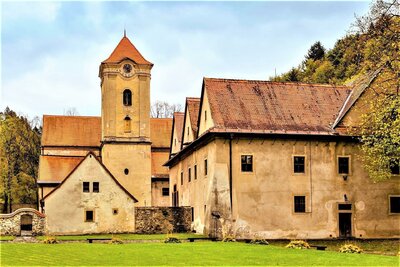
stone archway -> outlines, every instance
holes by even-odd
[[[40,235],[44,234],[45,228],[45,215],[34,209],[30,208],[21,208],[9,214],[0,214],[0,235],[13,235],[15,236],[27,234],[28,235]]]
[[[20,235],[23,236],[32,235],[33,216],[30,214],[22,214],[20,217]]]

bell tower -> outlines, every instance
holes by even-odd
[[[150,87],[151,71],[153,64],[145,59],[125,35],[108,58],[101,63],[99,73],[101,80],[102,110],[102,147],[101,154],[103,163],[120,183],[133,195],[139,200],[138,206],[151,206],[151,153],[150,130]]]

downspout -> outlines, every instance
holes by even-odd
[[[233,201],[232,196],[233,192],[232,185],[232,150],[232,140],[234,135],[232,134],[230,134],[229,139],[229,188],[230,196],[231,210],[231,214],[233,214]]]

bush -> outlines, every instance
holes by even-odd
[[[57,237],[51,236],[46,236],[42,242],[45,244],[57,244],[58,242],[59,241],[55,238]]]
[[[339,252],[344,253],[361,253],[363,250],[359,247],[357,245],[351,244],[345,244],[340,247]]]
[[[114,237],[107,243],[112,244],[123,244],[123,241],[119,238]]]
[[[236,242],[236,239],[234,237],[230,236],[227,236],[223,238],[222,242]]]
[[[254,239],[250,241],[250,244],[254,244],[265,245],[269,245],[268,241],[264,239]]]
[[[181,242],[178,238],[174,237],[167,237],[164,241],[164,243],[181,243]]]
[[[286,248],[301,249],[308,249],[310,248],[309,244],[305,241],[301,240],[294,240],[290,242],[286,247]]]

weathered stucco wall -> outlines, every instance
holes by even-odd
[[[162,206],[167,207],[165,206],[170,206],[170,196],[169,194],[165,196],[163,194],[163,188],[168,188],[169,190],[169,183],[168,179],[164,180],[153,180],[152,183],[152,204],[151,206],[155,207]]]
[[[136,233],[144,233],[148,234],[161,233],[168,233],[168,225],[172,226],[172,232],[189,232],[191,229],[191,220],[192,216],[191,211],[191,207],[135,207]]]
[[[45,215],[34,209],[30,208],[21,208],[9,214],[0,214],[0,235],[12,235],[17,236],[21,234],[21,217],[25,215],[31,216],[32,220],[32,235],[43,235],[45,231]]]
[[[358,149],[355,144],[342,142],[291,140],[233,139],[232,144],[232,210],[231,214],[230,207],[229,180],[229,140],[218,139],[196,151],[170,169],[171,189],[174,183],[178,184],[180,205],[194,207],[194,228],[199,232],[213,234],[213,226],[228,228],[238,237],[249,238],[256,236],[273,239],[284,238],[330,238],[339,236],[338,204],[347,203],[352,204],[351,216],[352,236],[366,238],[376,238],[399,237],[400,215],[389,214],[389,195],[400,195],[399,176],[387,182],[373,183],[363,169],[358,156]],[[346,180],[338,173],[337,156],[350,156],[350,172]],[[295,195],[306,196],[306,213],[294,213],[294,199]],[[241,171],[241,155],[253,155],[253,172],[247,173]],[[293,172],[293,156],[305,156],[305,173],[299,174]],[[197,181],[187,182],[187,170],[197,162],[199,171]],[[204,157],[208,158],[208,175],[201,174]],[[209,214],[219,211],[220,219],[216,224]],[[180,171],[184,172],[184,185],[180,186]],[[345,202],[344,194],[348,198]]]
[[[134,211],[134,200],[117,184],[100,164],[93,156],[89,155],[78,167],[75,171],[57,190],[50,194],[45,199],[45,213],[47,217],[47,222],[46,229],[49,234],[78,234],[101,233],[134,232],[135,228]],[[91,222],[85,220],[85,212],[92,209],[94,213],[94,220]],[[90,182],[90,192],[83,192],[83,182]],[[93,182],[99,182],[99,193],[93,192]]]

